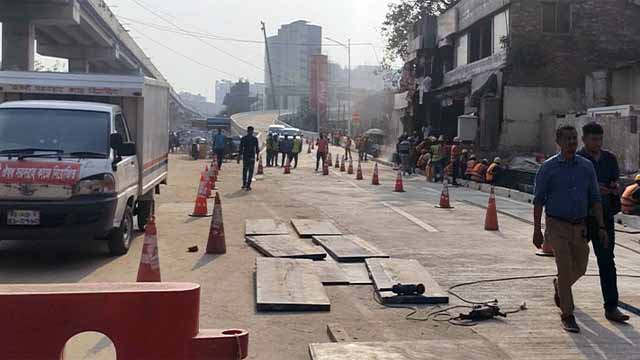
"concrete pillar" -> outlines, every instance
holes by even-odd
[[[3,22],[2,33],[2,70],[33,71],[34,67],[35,45],[35,28],[33,24],[27,21],[7,21]]]
[[[73,73],[89,73],[89,61],[86,59],[69,59],[68,64],[68,72]]]

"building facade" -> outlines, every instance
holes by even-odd
[[[611,68],[617,63],[640,59],[640,6],[629,0],[461,0],[457,5],[438,16],[425,16],[416,24],[409,38],[409,61],[405,67],[404,90],[408,90],[409,112],[414,128],[429,124],[437,133],[450,138],[458,135],[458,117],[462,115],[477,116],[476,142],[481,148],[532,151],[539,149],[544,119],[569,112],[584,112],[590,106],[605,106],[611,104],[611,98],[598,91],[600,83],[609,81],[599,70]]]
[[[268,96],[272,96],[271,91],[271,84],[275,85],[277,103],[281,109],[295,110],[300,106],[301,98],[309,95],[309,67],[311,56],[321,54],[322,28],[303,20],[299,20],[288,24],[282,25],[275,36],[268,37],[267,42],[269,49],[273,80],[270,76],[268,60],[265,53],[265,80]]]

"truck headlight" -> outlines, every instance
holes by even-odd
[[[110,174],[102,174],[96,175],[82,179],[73,187],[73,195],[85,195],[108,194],[115,193],[116,191],[115,178]]]

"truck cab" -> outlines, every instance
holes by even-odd
[[[143,229],[154,210],[154,194],[167,177],[168,112],[163,108],[167,103],[168,92],[162,84],[148,84],[144,77],[122,77],[120,81],[139,86],[139,90],[129,94],[111,84],[111,90],[106,92],[119,96],[91,97],[76,95],[81,89],[77,76],[96,76],[89,75],[53,75],[58,81],[55,86],[41,87],[7,85],[0,71],[0,99],[6,100],[0,104],[0,240],[55,240],[61,238],[81,238],[106,240],[112,255],[122,255],[128,251],[133,236],[134,216],[137,216],[138,228]],[[51,82],[50,74],[39,75],[10,73],[12,82]],[[48,94],[49,91],[62,92],[66,90],[74,92],[63,96]],[[100,78],[95,78],[94,84],[100,84]],[[12,100],[35,98],[39,100]],[[15,92],[5,91],[14,87]],[[47,93],[37,93],[41,89]]]

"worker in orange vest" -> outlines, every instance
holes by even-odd
[[[467,161],[465,173],[465,179],[471,179],[472,174],[475,167],[478,163],[477,159],[475,154],[471,154],[468,161]]]
[[[501,169],[501,159],[498,157],[496,157],[493,162],[488,168],[486,172],[486,176],[485,178],[487,183],[494,185],[498,174],[500,173]]]
[[[487,169],[488,169],[488,161],[487,159],[483,159],[480,163],[476,164],[472,171],[471,176],[471,180],[481,183],[484,182]]]
[[[640,174],[635,177],[635,182],[626,187],[622,195],[621,199],[622,213],[629,215],[640,215]]]

